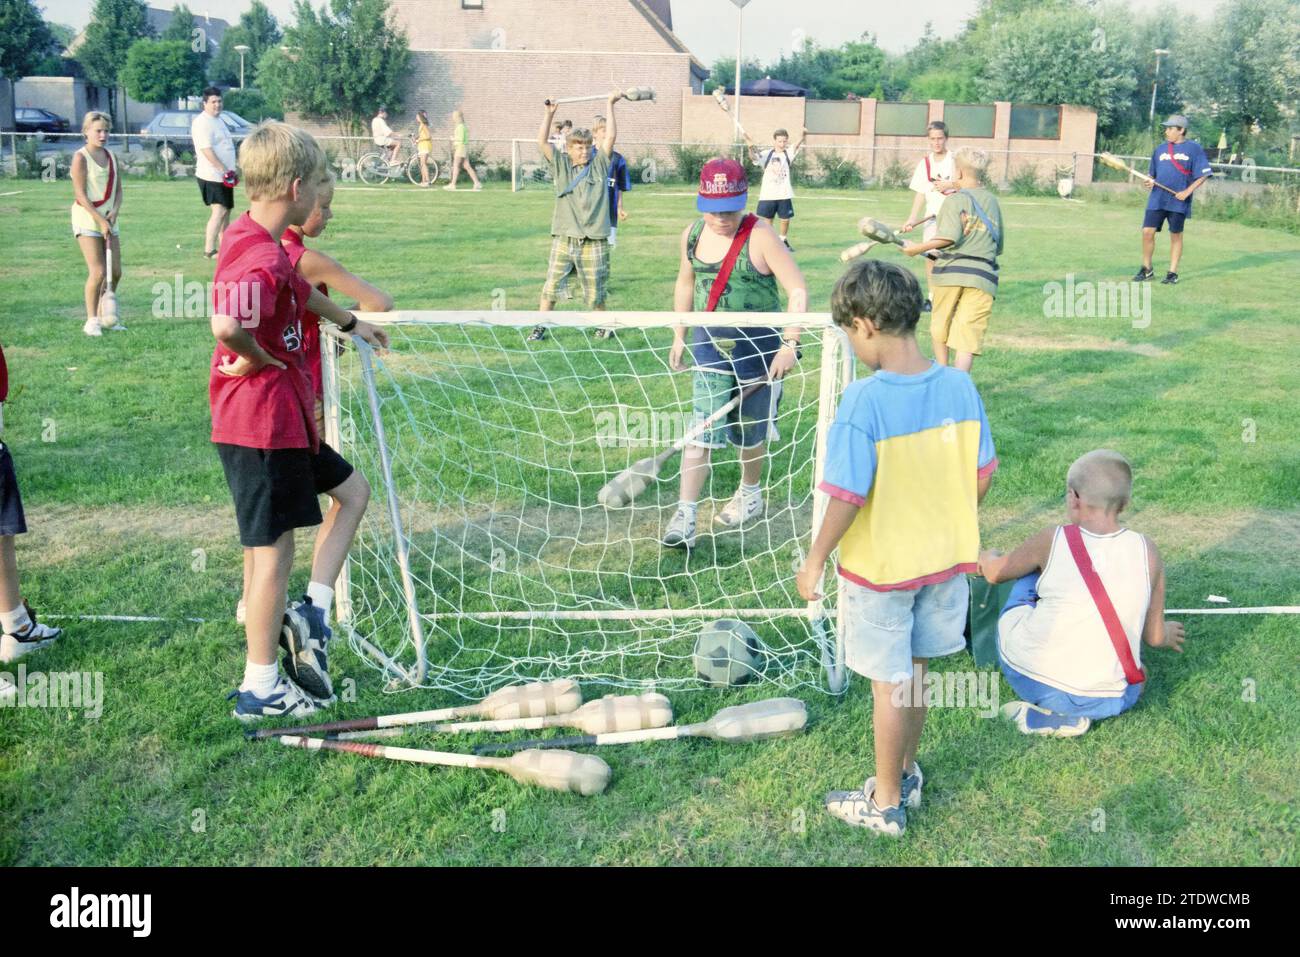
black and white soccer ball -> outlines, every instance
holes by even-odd
[[[709,623],[702,630],[695,643],[693,662],[696,677],[710,686],[722,688],[745,684],[761,674],[764,665],[763,646],[758,636],[751,627],[742,621],[733,619],[720,619]]]

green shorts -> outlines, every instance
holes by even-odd
[[[747,397],[734,409],[691,442],[695,446],[716,449],[724,448],[728,442],[740,448],[752,448],[765,442],[779,440],[776,422],[781,396],[781,382],[759,389]],[[732,400],[741,390],[733,376],[723,373],[697,370],[693,373],[694,413],[693,426],[705,421]]]
[[[582,286],[585,301],[588,307],[602,306],[605,302],[609,265],[608,241],[604,239],[583,239],[553,235],[547,276],[542,292],[542,298],[554,303],[559,295],[559,290],[571,273],[575,274]]]

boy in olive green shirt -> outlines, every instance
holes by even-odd
[[[934,238],[922,243],[905,242],[904,252],[913,256],[935,250],[945,251],[934,267],[931,276],[932,304],[931,336],[936,362],[948,366],[950,350],[956,353],[953,366],[969,373],[975,355],[980,354],[998,284],[999,268],[995,258],[1003,252],[1004,232],[1001,210],[996,197],[979,183],[988,162],[987,154],[964,146],[953,153],[957,191],[946,197],[938,213]]]
[[[577,273],[588,309],[604,311],[609,264],[608,242],[609,220],[607,181],[616,135],[615,105],[623,93],[610,93],[604,137],[596,149],[589,130],[572,130],[567,137],[564,151],[554,149],[547,138],[558,105],[553,97],[546,101],[545,114],[537,139],[538,148],[551,167],[556,193],[551,232],[552,239],[547,276],[542,291],[539,309],[544,312],[553,309],[560,287],[571,273]],[[528,337],[528,341],[538,341],[546,337],[546,327],[538,324]]]

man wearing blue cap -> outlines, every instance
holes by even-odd
[[[1153,279],[1152,261],[1155,245],[1155,235],[1167,220],[1169,225],[1171,256],[1169,269],[1162,283],[1172,285],[1178,282],[1178,269],[1183,247],[1182,235],[1185,221],[1191,214],[1193,194],[1213,173],[1207,157],[1199,143],[1185,139],[1189,120],[1184,115],[1172,115],[1164,123],[1165,142],[1153,151],[1148,172],[1160,186],[1168,187],[1171,192],[1155,187],[1150,180],[1145,184],[1150,193],[1143,223],[1143,265],[1133,279],[1138,283]]]

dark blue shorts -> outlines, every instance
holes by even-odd
[[[0,442],[0,536],[9,536],[26,533],[27,528],[12,458],[7,446]]]
[[[785,199],[781,200],[763,200],[758,203],[756,213],[759,218],[770,219],[779,218],[783,220],[791,220],[794,216],[794,210],[792,200]]]
[[[1162,209],[1149,209],[1144,213],[1143,228],[1154,228],[1157,232],[1161,231],[1163,223],[1168,221],[1170,234],[1178,234],[1183,232],[1186,214]]]

